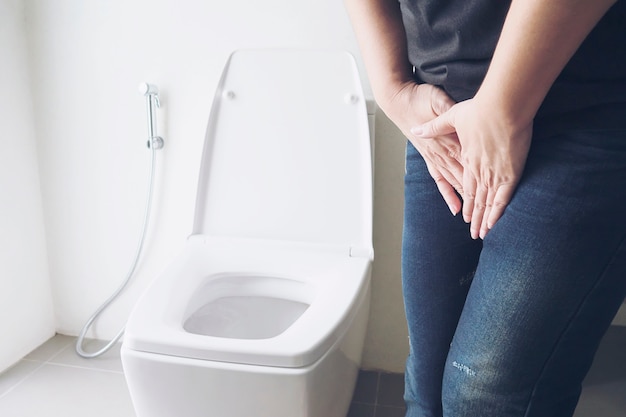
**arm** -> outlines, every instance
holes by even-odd
[[[588,34],[616,0],[513,0],[491,63],[482,85],[474,98],[458,104],[443,116],[411,131],[420,137],[431,137],[456,131],[461,142],[464,171],[463,184],[464,191],[463,214],[465,220],[471,223],[470,231],[473,237],[483,237],[500,217],[510,200],[522,174],[531,140],[533,118],[554,81]]]
[[[601,18],[617,0],[513,0],[489,70],[477,96],[492,100],[492,105],[497,104],[509,122],[517,125],[531,123],[552,84],[586,37]]]
[[[458,159],[460,154],[460,145],[455,134],[438,136],[437,140],[419,139],[410,134],[411,126],[429,121],[448,110],[454,103],[443,91],[432,86],[424,84],[418,85],[412,78],[412,66],[408,60],[406,37],[398,0],[345,0],[345,4],[351,19],[368,75],[377,103],[385,113],[421,153],[438,188],[453,214],[459,213],[462,204],[454,189],[461,190],[462,167]]]
[[[401,85],[412,82],[412,67],[408,59],[405,31],[402,22],[399,3],[395,0],[344,0],[346,5],[367,71],[376,100],[384,111],[389,102],[393,100],[394,93],[398,91]]]

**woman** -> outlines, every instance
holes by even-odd
[[[581,383],[590,366],[599,342],[626,295],[626,22],[626,2],[610,0],[345,0],[378,105],[408,138],[403,249],[403,288],[411,349],[406,368],[407,417],[571,417],[581,392]]]

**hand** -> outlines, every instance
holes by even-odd
[[[462,204],[455,190],[462,194],[463,174],[463,167],[460,160],[461,152],[461,146],[454,130],[448,133],[434,135],[427,138],[419,137],[411,134],[410,128],[418,123],[425,123],[444,113],[454,105],[454,101],[442,90],[431,85],[410,82],[403,84],[400,88],[385,105],[384,110],[386,114],[404,134],[420,153],[424,159],[430,174],[435,181],[439,191],[454,216],[461,210]]]
[[[478,97],[456,104],[445,113],[437,118],[411,130],[414,135],[425,138],[457,133],[461,146],[461,159],[464,167],[463,184],[463,217],[466,222],[471,224],[470,231],[472,238],[484,238],[487,233],[500,218],[511,199],[522,174],[528,153],[532,135],[532,123],[523,123],[519,126],[503,115],[499,114],[496,106],[489,106]]]

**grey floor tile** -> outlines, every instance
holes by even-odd
[[[135,417],[134,411],[123,374],[113,372],[92,370],[73,367],[48,364],[44,364],[13,389],[0,398],[0,415],[4,417],[32,417],[53,416],[76,417],[80,416],[101,417]]]
[[[359,373],[352,401],[357,403],[366,404],[376,404],[377,397],[378,393],[379,373],[378,371],[373,371],[361,370]]]
[[[63,350],[72,343],[75,338],[73,337],[61,335],[55,335],[32,352],[26,355],[24,359],[35,360],[44,362],[49,360]]]
[[[405,417],[405,409],[402,407],[379,406],[377,405],[375,413],[375,417]]]
[[[352,403],[348,413],[348,417],[375,417],[375,411],[376,407],[374,405],[370,404]]]
[[[50,363],[94,369],[99,369],[123,373],[120,354],[121,342],[114,345],[111,349],[100,356],[89,359],[81,358],[75,351],[75,346],[76,338],[73,338],[72,342],[56,355],[50,359]],[[107,344],[103,341],[85,340],[83,344],[83,350],[89,353],[95,352]]]
[[[0,398],[16,386],[22,382],[40,367],[43,363],[38,361],[28,360],[22,360],[2,373],[0,373]]]
[[[383,406],[404,407],[405,403],[403,398],[404,390],[404,375],[396,373],[380,373],[379,384],[377,399],[377,406]]]

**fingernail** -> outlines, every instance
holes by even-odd
[[[453,205],[448,205],[449,209],[453,216],[456,216],[458,214],[459,210],[458,208],[451,206]]]

